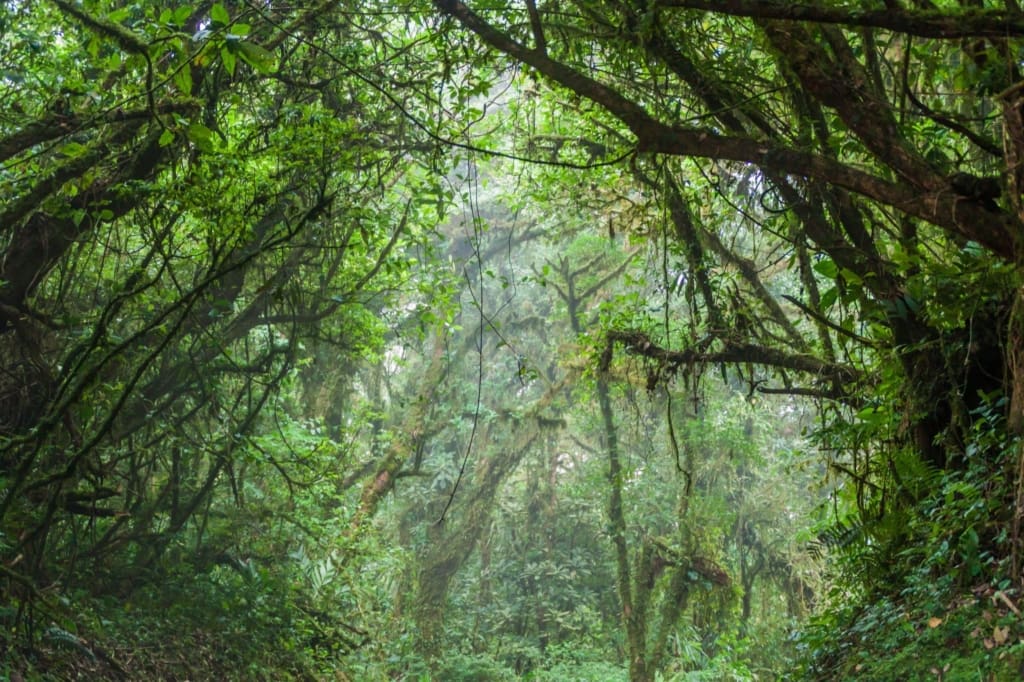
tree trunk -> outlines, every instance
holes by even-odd
[[[626,635],[630,677],[631,682],[647,682],[654,679],[649,669],[646,651],[646,608],[646,600],[638,600],[633,589],[622,494],[623,473],[621,465],[617,430],[615,425],[608,381],[604,373],[608,369],[604,366],[597,382],[597,394],[604,429],[605,445],[608,455],[609,502],[608,512],[615,557],[617,585],[621,608],[621,615]]]

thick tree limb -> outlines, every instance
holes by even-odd
[[[726,340],[721,350],[705,352],[692,349],[678,350],[665,349],[653,343],[645,332],[635,331],[610,331],[607,336],[607,345],[601,360],[601,369],[605,370],[610,362],[615,344],[622,344],[630,353],[657,360],[672,370],[689,364],[724,364],[749,363],[772,368],[794,370],[843,384],[857,380],[861,374],[851,366],[827,362],[809,354],[792,354],[779,350],[747,343],[732,343]]]
[[[857,60],[846,38],[834,28],[824,28],[814,34],[804,26],[765,21],[762,27],[766,35],[794,72],[807,92],[823,104],[835,110],[845,124],[882,163],[919,188],[929,191],[941,191],[946,183],[905,140],[888,105],[881,97],[867,72]],[[821,45],[821,33],[829,49]]]
[[[117,218],[127,213],[137,205],[134,193],[118,191],[123,182],[149,179],[167,153],[158,143],[158,136],[154,133],[143,140],[130,160],[108,176],[99,178],[67,203],[59,214],[52,214],[44,210],[36,210],[15,232],[0,264],[0,280],[5,284],[0,290],[0,302],[14,309],[23,309],[26,301],[53,266],[79,237],[91,229],[96,216],[76,221],[71,215],[76,209],[88,213],[102,209],[109,212],[109,219]],[[4,214],[15,213],[11,220],[15,222],[21,219],[20,197],[8,207]],[[111,143],[123,142],[137,131],[137,126],[130,126],[115,137]],[[55,187],[41,187],[39,193],[30,193],[38,205]],[[4,331],[14,322],[0,313],[0,332]],[[14,224],[7,224],[3,227],[14,228]],[[91,157],[87,159],[91,167],[93,161]]]
[[[66,13],[71,15],[90,28],[115,40],[121,48],[128,52],[148,57],[148,44],[140,37],[120,24],[94,16],[75,4],[66,0],[50,0],[59,8]]]
[[[54,111],[42,118],[27,124],[21,129],[0,140],[0,163],[39,144],[58,139],[73,133],[107,124],[141,120],[152,118],[154,112],[149,107],[141,109],[127,109],[116,108],[98,114],[85,116],[77,113],[65,114]],[[175,100],[156,104],[156,114],[177,113],[190,113],[196,109],[198,103],[193,100]]]
[[[1011,12],[982,8],[950,12],[946,11],[893,9],[865,9],[842,7],[829,7],[818,4],[792,3],[781,0],[662,0],[657,4],[663,7],[702,10],[731,16],[873,28],[927,38],[952,40],[973,37],[1002,38],[1024,36],[1024,16]]]

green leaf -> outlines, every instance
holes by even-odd
[[[188,126],[186,133],[188,137],[202,152],[214,152],[213,136],[213,132],[205,126],[197,123],[193,123]]]
[[[856,418],[861,421],[874,426],[878,426],[884,423],[889,418],[890,414],[886,409],[875,406],[869,406],[859,410],[856,414]]]
[[[985,255],[985,249],[978,242],[971,240],[964,245],[962,249],[962,253],[972,258],[979,258]]]
[[[217,3],[212,6],[210,14],[211,18],[214,22],[226,25],[230,23],[230,17],[227,11],[222,4]]]
[[[173,141],[175,136],[173,132],[169,129],[165,129],[162,133],[158,141],[159,145],[162,147],[166,147]]]
[[[88,149],[85,145],[73,141],[67,143],[61,148],[61,152],[66,156],[72,158],[78,157],[85,153]]]
[[[186,4],[179,7],[173,12],[173,20],[176,25],[181,26],[185,23],[193,11],[192,7]]]
[[[233,51],[228,47],[226,46],[221,48],[220,53],[222,61],[226,69],[231,76],[234,76],[236,65],[236,57]]]
[[[834,279],[837,275],[839,271],[838,267],[832,259],[828,258],[825,258],[814,263],[813,268],[815,271],[827,278]]]
[[[263,48],[253,43],[247,41],[243,41],[238,44],[239,54],[243,60],[251,66],[258,72],[264,74],[272,73],[275,69],[276,65],[276,58],[274,54]]]
[[[191,70],[187,64],[176,70],[174,77],[174,81],[180,92],[185,95],[191,95],[192,91],[193,83],[191,74]]]
[[[851,270],[846,268],[842,268],[841,273],[844,281],[849,285],[858,286],[863,283],[863,279],[857,274]]]
[[[821,310],[827,310],[835,303],[838,297],[838,287],[833,286],[822,294],[819,304]]]

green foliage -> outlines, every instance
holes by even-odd
[[[899,596],[878,598],[861,610],[840,609],[831,617],[820,619],[804,633],[801,646],[807,647],[810,662],[803,672],[810,679],[862,679],[866,680],[931,679],[940,674],[949,679],[1015,679],[1020,673],[1022,631],[1019,617],[1011,611],[1001,597],[991,598],[1002,593],[985,584],[968,592],[954,589],[949,580],[936,580],[930,571],[921,571],[907,576]]]
[[[557,651],[552,651],[542,667],[534,672],[527,678],[533,682],[626,682],[628,678],[628,671],[620,665],[598,660],[587,660],[586,655],[576,651]]]
[[[443,664],[438,669],[437,678],[457,682],[504,682],[515,679],[515,675],[496,662],[485,656],[460,653],[456,652],[445,656]]]
[[[808,677],[1013,678],[1019,658],[1021,443],[1012,436],[1024,390],[1021,272],[1019,20],[953,4],[877,13],[835,6],[828,24],[629,3],[381,2],[259,6],[234,0],[192,5],[57,0],[6,3],[0,21],[0,638],[7,676],[430,679],[744,680],[782,677],[798,645]],[[815,606],[819,612],[797,642],[787,636]]]
[[[672,656],[664,670],[659,671],[654,678],[660,682],[694,682],[706,680],[722,680],[749,681],[757,678],[749,671],[747,661],[752,653],[746,650],[747,644],[738,640],[735,632],[721,632],[715,637],[703,636],[694,626],[682,626],[674,633],[671,639]]]
[[[1009,573],[1003,476],[1006,468],[1001,460],[972,456],[965,470],[936,476],[931,490],[904,519],[905,527],[872,532],[871,540],[854,526],[834,526],[826,533],[836,541],[827,543],[834,553],[838,579],[827,598],[830,606],[802,635],[801,647],[807,654],[807,673],[817,679],[848,677],[870,680],[886,680],[913,672],[910,679],[928,679],[937,671],[951,679],[1011,679],[1019,674],[1021,626]],[[1006,441],[1001,412],[989,406],[980,409],[976,448],[998,447],[1008,454],[1014,452],[1015,444]],[[859,601],[849,601],[853,590],[867,590]]]

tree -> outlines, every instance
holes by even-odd
[[[458,36],[474,36],[498,69],[513,71],[528,94],[522,109],[571,111],[588,126],[565,138],[543,162],[585,167],[626,160],[667,209],[661,230],[680,252],[698,326],[681,335],[669,323],[654,327],[641,320],[608,330],[609,347],[649,358],[668,374],[703,364],[727,365],[748,384],[751,393],[807,395],[830,405],[820,436],[834,471],[845,477],[838,496],[850,500],[857,519],[840,519],[840,527],[872,540],[870,553],[895,560],[908,542],[927,542],[951,532],[933,529],[916,538],[913,523],[952,480],[993,481],[983,498],[998,519],[959,550],[966,579],[978,579],[979,552],[988,558],[984,574],[1020,585],[1020,449],[1012,443],[1023,423],[1019,266],[1022,127],[1017,51],[1022,28],[1016,11],[967,2],[944,8],[893,2],[885,11],[763,2],[590,3],[501,5],[439,0],[433,6]],[[728,242],[721,214],[738,212],[749,228],[749,240]],[[788,287],[761,281],[766,267],[791,270]],[[896,579],[882,570],[859,577],[872,590]],[[751,259],[753,253],[775,253],[774,266]],[[530,147],[494,150],[529,155]]]
[[[302,375],[357,364],[382,349],[385,327],[379,316],[409,284],[411,256],[424,242],[444,199],[423,130],[410,130],[402,111],[424,101],[409,92],[401,104],[388,92],[389,82],[435,70],[432,61],[414,62],[385,19],[355,7],[325,18],[318,7],[274,8],[227,2],[164,8],[156,5],[59,1],[6,5],[1,20],[0,125],[0,384],[0,529],[4,569],[3,597],[19,642],[33,647],[48,620],[73,630],[87,607],[63,608],[45,595],[57,585],[74,597],[142,598],[156,587],[209,579],[213,589],[267,590],[280,605],[294,598],[282,587],[310,567],[297,560],[271,568],[301,541],[313,555],[315,529],[330,510],[323,498],[347,493],[330,468],[352,458],[344,441],[355,428],[334,415],[332,439],[324,436],[322,417],[302,405]],[[331,400],[359,404],[358,384],[335,376]],[[322,628],[318,617],[298,610],[288,615],[297,630]],[[268,517],[294,519],[291,535],[268,532]],[[269,637],[279,612],[252,610]],[[366,639],[333,627],[345,650]]]
[[[969,290],[980,286],[967,272],[961,281],[935,281],[945,256],[1015,263],[1015,236],[1019,231],[1011,173],[1004,206],[997,203],[996,180],[966,177],[956,167],[994,172],[1004,160],[991,111],[1001,103],[1012,159],[1014,92],[970,81],[944,97],[961,110],[945,116],[923,102],[926,77],[965,80],[953,65],[966,46],[948,41],[977,37],[975,66],[1007,87],[1016,75],[993,62],[1008,44],[985,36],[1006,18],[998,12],[978,11],[976,29],[906,28],[906,22],[824,11],[819,23],[799,21],[769,2],[730,7],[730,13],[749,15],[749,20],[685,9],[689,2],[644,9],[617,3],[577,7],[580,25],[566,26],[532,5],[495,23],[461,2],[437,2],[438,10],[478,36],[486,45],[545,78],[595,117],[608,114],[611,138],[637,154],[636,164],[657,168],[666,200],[686,209],[678,176],[699,187],[676,157],[713,159],[722,184],[739,184],[736,201],[762,204],[749,216],[795,251],[794,267],[805,261],[800,252],[809,248],[813,269],[835,283],[837,294],[814,294],[821,281],[802,273],[809,301],[788,300],[786,315],[816,323],[824,333],[814,355],[780,352],[769,328],[731,334],[708,328],[699,348],[674,351],[636,337],[617,337],[635,351],[678,365],[691,360],[747,361],[784,370],[814,374],[831,386],[818,392],[855,403],[859,373],[850,346],[887,350],[900,361],[912,422],[908,429],[921,456],[934,467],[958,466],[955,445],[969,439],[971,408],[978,406],[978,390],[999,389],[999,368],[982,366],[1010,342],[1012,328],[956,349],[968,369],[966,390],[960,391],[961,378],[945,375],[948,359],[937,346],[949,348],[956,335],[946,315],[950,304],[930,306],[928,283]],[[1012,301],[1012,283],[1003,270],[988,286],[996,300],[957,314],[973,319],[1005,320]],[[740,91],[713,74],[744,59],[757,92]],[[860,327],[828,317],[840,296],[862,315]],[[791,335],[797,324],[780,317],[781,304],[766,319]],[[951,27],[962,14],[952,11],[924,23]],[[709,120],[707,128],[690,126],[672,112],[685,104],[687,120]],[[724,310],[721,292],[708,292],[707,311]],[[715,44],[724,35],[743,47],[742,54]],[[827,357],[829,346],[847,349],[837,366]],[[712,230],[696,234],[704,250],[715,241]],[[577,35],[593,41],[593,52],[583,53]],[[931,49],[942,57],[921,59],[922,50]],[[914,11],[904,10],[900,19],[918,18]],[[692,255],[698,239],[684,245]],[[864,30],[843,32],[844,23]],[[946,148],[930,140],[940,134]]]

